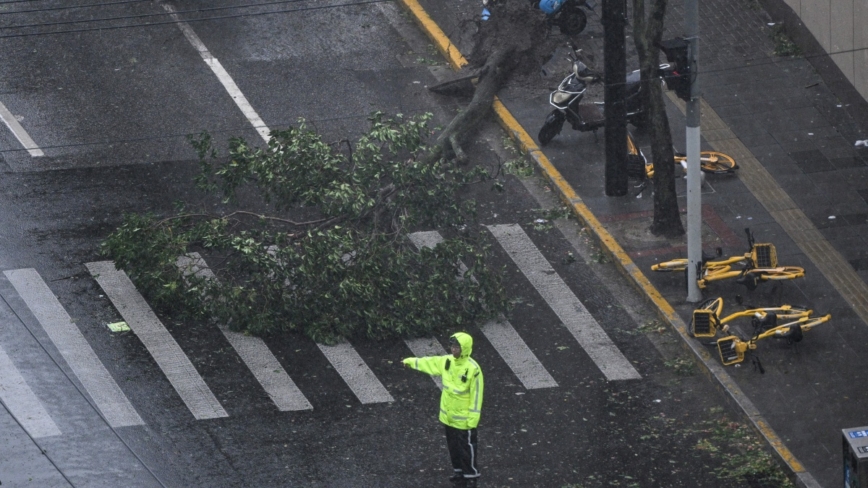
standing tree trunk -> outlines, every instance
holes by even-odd
[[[626,5],[625,0],[604,0],[603,9],[605,80],[605,91],[604,95],[605,107],[605,195],[610,196],[625,196],[628,190],[628,181],[626,167],[627,154],[625,148],[625,142],[627,138],[625,97],[626,69],[625,41]]]
[[[665,108],[661,83],[657,74],[659,62],[659,44],[662,39],[663,22],[668,0],[647,0],[650,4],[650,11],[646,18],[645,9],[646,0],[633,0],[634,39],[639,59],[643,86],[644,100],[652,147],[652,159],[654,163],[654,205],[653,222],[650,229],[652,234],[673,237],[681,236],[685,232],[680,218],[675,187],[675,167],[671,133]]]

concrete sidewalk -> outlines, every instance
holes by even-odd
[[[765,438],[803,486],[841,486],[841,429],[868,423],[866,379],[859,352],[868,341],[868,148],[855,149],[854,141],[868,138],[868,128],[858,121],[865,102],[851,93],[833,92],[827,79],[816,72],[817,59],[774,57],[769,15],[753,0],[707,0],[700,3],[700,58],[702,101],[702,147],[733,155],[741,167],[737,176],[709,176],[703,191],[703,247],[708,251],[721,246],[725,255],[742,254],[747,248],[744,229],[750,227],[759,242],[775,243],[779,264],[805,267],[805,279],[763,284],[753,293],[732,281],[711,283],[704,296],[725,298],[724,315],[737,311],[736,294],[755,306],[804,305],[821,314],[832,313],[832,321],[811,331],[799,345],[763,341],[753,355],[761,358],[766,374],[755,371],[748,362],[723,368],[715,350],[690,337],[686,329],[694,304],[687,303],[683,275],[650,273],[652,263],[685,255],[685,239],[665,240],[648,233],[654,203],[648,189],[641,198],[603,196],[604,151],[602,138],[567,128],[542,152],[534,139],[549,109],[546,97],[568,70],[565,61],[537,86],[512,86],[503,91],[495,109],[502,124],[526,149],[560,194],[669,323],[680,333],[685,344],[705,366],[709,374]],[[449,2],[402,0],[454,65],[462,63],[461,52],[470,52],[468,22],[481,8],[480,2],[469,0]],[[602,31],[598,16],[591,16],[588,28],[580,36],[580,46],[602,60]],[[683,103],[670,96],[669,108],[675,146],[684,149]],[[681,3],[670,5],[665,38],[681,35]],[[751,335],[748,321],[736,327],[743,337]],[[628,66],[637,66],[636,61],[628,38]],[[676,182],[683,206],[684,182]]]

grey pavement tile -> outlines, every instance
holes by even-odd
[[[730,201],[728,207],[733,216],[732,220],[724,221],[734,229],[743,229],[746,227],[753,227],[759,225],[773,223],[774,220],[760,203],[752,199],[739,199]],[[743,235],[742,230],[736,232],[739,236]]]
[[[813,102],[808,98],[799,94],[798,92],[794,92],[786,96],[777,97],[772,99],[766,98],[756,98],[758,99],[743,98],[742,101],[748,103],[754,112],[751,113],[787,109],[813,107]],[[787,91],[787,87],[781,87],[782,93]]]
[[[858,257],[848,260],[848,261],[855,271],[860,272],[868,272],[868,256],[864,257]]]
[[[715,105],[714,110],[721,119],[726,120],[731,117],[736,117],[751,114],[754,110],[753,106],[742,103],[740,101],[725,105]]]
[[[868,226],[868,212],[857,212],[855,213],[848,213],[838,217],[846,220],[851,227],[852,232],[862,240],[862,244],[868,253]]]
[[[839,227],[849,227],[850,225],[844,217],[828,211],[815,211],[808,216],[808,217],[817,229],[827,229]]]
[[[788,79],[773,79],[760,81],[742,86],[737,86],[736,91],[743,102],[753,104],[762,104],[776,108],[807,107],[810,100],[803,96],[800,90],[793,88],[786,83]],[[790,104],[791,99],[794,103]]]
[[[815,99],[815,103],[817,103],[819,109],[830,124],[840,127],[845,127],[852,124],[852,120],[849,114],[842,105],[838,104],[836,100],[822,102]]]
[[[868,188],[864,189],[866,190],[858,190],[857,192],[868,204]]]
[[[806,134],[813,139],[815,144],[820,148],[835,147],[841,145],[843,141],[843,139],[837,128],[832,125],[830,125],[824,120],[820,125],[813,127],[807,129]]]
[[[846,168],[832,171],[811,174],[810,177],[815,185],[822,190],[825,194],[830,196],[830,202],[837,204],[846,205],[855,212],[858,209],[865,209],[865,204],[858,192],[868,186],[868,168]]]
[[[827,195],[825,193],[821,194],[814,193],[812,194],[796,192],[787,192],[793,201],[802,209],[808,208],[815,209],[816,212],[827,212],[828,214],[832,214],[833,210]]]
[[[776,80],[785,81],[790,75],[770,64],[756,65],[746,64],[739,55],[739,63],[728,63],[701,71],[701,87],[707,81],[709,86],[728,86],[731,91],[748,92],[755,90],[764,90],[767,86],[766,84]],[[700,63],[702,59],[702,53],[700,53]]]
[[[768,133],[765,124],[752,114],[748,114],[735,117],[730,117],[726,122],[730,129],[740,138],[743,136],[753,136],[757,134]]]
[[[789,153],[790,157],[799,165],[808,165],[820,161],[827,161],[826,157],[819,149],[811,149],[811,150],[792,152]]]
[[[824,157],[821,159],[816,159],[810,162],[796,163],[803,172],[807,174],[813,173],[833,171],[837,169]]]
[[[749,195],[750,191],[739,178],[736,174],[724,175],[705,175],[706,184],[713,188],[715,195],[720,195],[721,200],[734,197],[742,198],[743,196],[747,198],[753,198]],[[703,192],[703,198],[707,198],[704,190]]]
[[[866,162],[860,158],[853,156],[848,157],[842,157],[830,159],[830,161],[835,167],[839,169],[850,168],[862,168],[868,166]]]
[[[842,186],[854,190],[859,190],[864,188],[868,188],[868,169],[861,167],[857,167],[855,168],[844,168],[840,169],[835,173],[841,178],[831,183],[834,189],[840,189]]]
[[[750,148],[751,152],[758,161],[764,164],[791,164],[795,162],[790,156],[788,151],[778,143],[772,143],[774,144],[762,145],[756,145]]]
[[[794,194],[799,194],[811,196],[822,196],[824,193],[819,190],[810,176],[802,173],[776,176],[776,181],[781,188],[792,198]]]
[[[818,134],[825,134],[824,129],[830,127],[815,107],[801,107],[791,108],[785,106],[763,117],[764,121],[768,124],[768,129],[771,133],[788,131],[801,132],[804,137],[819,137]]]
[[[834,215],[836,220],[840,216],[849,215],[853,215],[853,221],[857,221],[858,216],[868,211],[864,203],[859,200],[859,196],[854,192],[826,192],[824,196],[826,204],[822,207],[813,208],[808,210],[819,213],[825,213],[827,219],[829,215]]]
[[[741,99],[737,94],[730,91],[715,89],[708,90],[701,88],[703,98],[713,107],[737,104],[742,103]]]
[[[746,131],[742,134],[738,135],[739,140],[749,149],[759,146],[764,146],[774,144],[778,144],[778,140],[770,133],[764,130],[751,131]],[[731,130],[732,126],[730,126]]]
[[[853,238],[848,239],[829,241],[848,263],[854,271],[858,272],[868,270],[868,255],[865,251],[865,244],[864,240]]]
[[[853,239],[852,227],[848,225],[843,225],[839,226],[833,226],[822,229],[822,236],[830,243],[837,248],[840,243],[842,248],[852,243]]]
[[[846,158],[851,158],[859,160],[862,160],[859,152],[854,149],[853,144],[849,142],[839,135],[837,138],[829,138],[829,144],[820,149],[829,159]]]
[[[763,163],[763,166],[776,180],[781,177],[785,177],[793,175],[799,175],[803,174],[801,168],[794,162],[780,162],[778,163]]]
[[[807,135],[806,131],[802,130],[792,131],[788,131],[770,132],[775,141],[781,145],[790,152],[799,152],[813,149],[817,149],[815,142],[811,137]]]

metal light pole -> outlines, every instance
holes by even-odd
[[[701,224],[701,180],[700,157],[700,116],[697,60],[698,56],[698,0],[684,0],[685,16],[685,38],[688,42],[688,58],[690,65],[690,99],[686,104],[686,143],[687,165],[687,242],[688,264],[687,283],[688,291],[687,302],[699,302],[701,298],[701,292],[698,287],[697,280],[702,257]]]

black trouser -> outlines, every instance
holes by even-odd
[[[476,478],[480,476],[477,466],[477,429],[463,430],[458,429],[445,425],[445,429],[448,448],[453,468],[456,473],[460,471],[465,478]]]

